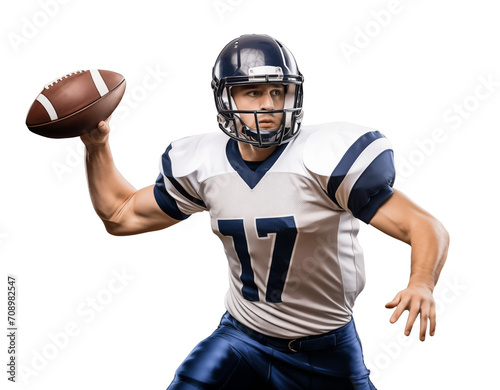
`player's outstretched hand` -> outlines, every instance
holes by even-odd
[[[98,127],[87,134],[83,135],[80,137],[84,144],[88,147],[107,143],[110,131],[110,126],[109,121],[110,123],[111,116],[104,121],[99,122]]]
[[[392,301],[384,306],[389,309],[396,308],[393,313],[390,319],[390,323],[395,323],[404,311],[408,309],[409,313],[405,329],[405,335],[409,336],[416,318],[420,313],[420,340],[424,341],[425,339],[428,323],[430,321],[429,335],[434,337],[436,325],[436,319],[435,302],[433,297],[432,290],[428,285],[410,284],[406,289],[399,292]]]

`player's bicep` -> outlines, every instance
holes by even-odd
[[[158,204],[154,194],[154,185],[151,185],[135,192],[122,206],[116,213],[112,221],[106,223],[106,227],[109,233],[116,235],[130,235],[163,229],[175,224],[180,221],[170,216],[162,210]]]
[[[411,234],[413,227],[421,222],[432,219],[432,216],[418,206],[399,191],[394,190],[394,194],[377,210],[370,222],[370,224],[379,230],[393,237],[409,244],[411,241]]]

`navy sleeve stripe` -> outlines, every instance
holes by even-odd
[[[168,215],[173,218],[178,220],[182,220],[187,219],[190,215],[182,213],[179,209],[174,199],[170,196],[166,190],[163,180],[163,176],[161,173],[158,178],[154,187],[154,194],[156,201],[161,209]]]
[[[327,189],[328,194],[333,201],[340,207],[339,202],[335,199],[335,195],[338,189],[352,165],[366,148],[368,146],[374,141],[384,137],[379,131],[373,131],[364,134],[354,142],[344,155],[332,173],[328,182]]]
[[[172,170],[172,164],[169,155],[170,150],[173,148],[170,144],[165,153],[163,154],[162,161],[163,170],[165,175],[169,180],[178,192],[184,196],[188,200],[204,208],[206,208],[205,204],[202,200],[192,196],[186,191],[178,181],[174,178]]]
[[[366,223],[369,223],[371,219],[378,209],[393,192],[392,188],[395,178],[395,170],[393,160],[393,151],[388,149],[375,158],[360,176],[351,190],[348,202],[348,207],[352,214]]]

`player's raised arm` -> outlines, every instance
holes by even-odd
[[[420,340],[424,341],[429,320],[430,322],[429,335],[434,336],[436,324],[436,315],[435,304],[432,293],[446,259],[449,242],[449,235],[441,223],[435,218],[416,205],[409,199],[396,190],[393,195],[381,206],[370,222],[373,226],[387,234],[411,245],[411,273],[407,288],[399,292],[391,302],[387,303],[386,308],[396,308],[390,319],[392,323],[396,322],[404,311],[408,309],[409,313],[404,334],[409,335],[417,317],[420,313]]]
[[[158,206],[153,193],[154,185],[137,190],[120,174],[114,163],[108,139],[110,130],[109,120],[100,122],[98,128],[89,134],[80,136],[86,147],[86,169],[90,195],[94,208],[110,234],[117,235],[129,235],[162,229],[170,226],[180,221],[170,217]]]

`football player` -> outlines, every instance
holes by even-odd
[[[363,255],[357,237],[360,221],[411,245],[411,272],[407,288],[399,292],[385,307],[395,309],[390,319],[393,324],[405,310],[409,311],[405,332],[407,336],[420,315],[420,340],[435,333],[436,315],[433,291],[447,254],[448,235],[442,224],[393,187],[395,172],[391,145],[379,131],[347,123],[302,126],[303,78],[291,53],[282,43],[266,35],[244,35],[228,43],[215,61],[212,84],[221,132],[186,137],[169,145],[160,160],[160,173],[155,184],[136,191],[120,174],[113,161],[108,141],[109,121],[102,121],[94,133],[81,137],[87,148],[86,161],[90,195],[95,209],[110,234],[129,235],[167,228],[198,212],[209,211],[213,231],[223,243],[229,266],[229,287],[225,300],[227,310],[213,334],[198,344],[178,369],[169,389],[281,389],[375,389],[363,360],[361,345],[353,318],[353,305],[365,282]]]

